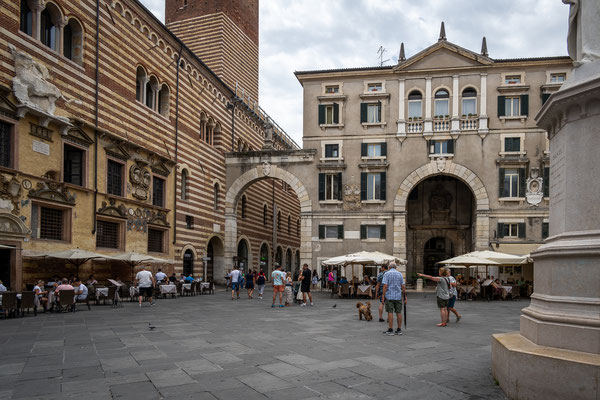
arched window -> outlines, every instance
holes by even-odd
[[[136,98],[139,102],[143,102],[144,100],[144,91],[146,84],[146,80],[147,80],[145,71],[142,66],[138,66],[136,73]]]
[[[185,251],[183,258],[183,274],[186,276],[193,274],[193,263],[194,259],[193,252],[189,249]]]
[[[291,249],[288,248],[286,252],[286,271],[291,271],[292,269],[292,253]]]
[[[265,204],[263,207],[263,225],[266,226],[268,221],[268,206]]]
[[[291,232],[291,215],[288,215],[288,220],[287,222],[288,234],[292,233]]]
[[[63,55],[67,58],[81,65],[83,61],[83,31],[79,22],[75,18],[70,18],[67,25],[63,28]]]
[[[220,184],[216,183],[214,185],[214,210],[218,210],[219,200],[219,185]]]
[[[59,30],[58,23],[62,18],[60,11],[53,3],[49,3],[40,15],[40,41],[45,45],[55,51],[59,49],[59,45],[58,41],[59,37]]]
[[[408,97],[408,118],[422,118],[422,94],[418,91],[415,90],[410,93]]]
[[[33,36],[33,15],[32,11],[29,6],[28,0],[21,0],[20,13],[20,30],[28,35]]]
[[[149,80],[147,81],[145,91],[145,102],[146,106],[153,110],[157,109],[156,108],[156,100],[158,89],[158,82],[157,77],[151,76]]]
[[[206,127],[208,119],[205,113],[201,111],[200,116],[200,133],[199,131],[200,140],[205,141],[206,129]]]
[[[281,228],[281,212],[279,211],[277,215],[277,230],[279,231]]]
[[[181,174],[181,200],[187,200],[188,195],[188,191],[187,187],[188,183],[188,173],[186,169],[184,169]]]
[[[163,84],[158,94],[158,111],[162,116],[167,117],[169,116],[170,91],[168,86],[165,84]]]
[[[237,149],[240,153],[243,149],[243,143],[241,139],[238,139],[237,144]]]
[[[246,217],[247,199],[245,195],[243,195],[241,201],[241,218],[246,218]]]
[[[444,89],[439,89],[435,94],[435,106],[434,115],[440,117],[449,116],[449,92]]]
[[[276,253],[275,258],[276,263],[281,266],[282,265],[283,253],[282,247],[278,246],[277,249]]]
[[[215,121],[211,118],[209,118],[206,126],[205,141],[207,144],[212,145],[213,141],[213,134],[215,126]]]
[[[475,115],[477,114],[477,92],[472,88],[465,88],[462,93],[462,113],[464,116]]]

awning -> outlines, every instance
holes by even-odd
[[[388,264],[393,261],[399,265],[406,264],[406,260],[401,259],[397,257],[376,251],[372,252],[360,251],[362,252],[352,253],[345,255],[333,257],[322,262],[323,265],[330,266],[342,266],[351,264],[372,265],[379,265]]]
[[[472,266],[479,266],[496,265],[500,265],[497,262],[468,254],[465,254],[438,262],[438,264],[449,265]]]

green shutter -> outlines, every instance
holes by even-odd
[[[386,172],[381,172],[380,175],[380,200],[386,200]]]
[[[505,176],[505,170],[504,168],[500,168],[499,171],[499,192],[498,197],[500,198],[505,197],[504,194],[504,190],[505,190],[504,186]]]
[[[319,239],[324,239],[325,237],[325,226],[323,225],[319,225]]]
[[[361,143],[361,157],[367,157],[368,155],[368,144],[366,143]]]
[[[335,103],[333,105],[333,123],[335,124],[339,124],[339,104]]]
[[[502,223],[498,223],[497,226],[497,238],[503,238],[504,236],[504,224]]]
[[[549,167],[544,167],[543,172],[543,189],[544,197],[549,197],[550,179],[549,171]]]
[[[325,200],[325,174],[323,173],[319,173],[318,179],[319,191],[319,201],[321,201]]]
[[[551,95],[550,93],[542,93],[541,95],[542,101],[542,105],[546,104],[545,103]]]
[[[378,101],[378,121],[381,122],[382,122],[382,105],[381,101]]]
[[[318,122],[321,126],[321,124],[325,124],[325,105],[319,105],[318,108]]]
[[[519,191],[518,196],[521,197],[525,197],[526,191],[526,168],[520,168],[518,169],[519,187]]]
[[[448,140],[447,149],[447,153],[450,154],[454,154],[454,145],[455,141],[451,139],[452,140]]]
[[[381,225],[380,228],[380,239],[386,239],[386,225]]]
[[[367,122],[368,108],[368,104],[366,103],[361,103],[360,113],[361,123],[365,123]]]
[[[545,222],[542,222],[542,239],[546,239],[549,235],[549,223]]]
[[[529,95],[521,95],[520,98],[521,106],[520,115],[523,116],[527,116],[528,114],[529,107],[528,102]]]
[[[38,230],[39,224],[38,219],[39,211],[39,207],[36,205],[31,205],[31,237],[33,238],[37,238],[39,229]]]
[[[361,172],[361,201],[363,201],[367,200],[367,183],[368,185],[367,173],[365,172]]]
[[[337,175],[338,189],[338,195],[337,200],[342,200],[343,191],[342,188],[342,174],[340,171]]]
[[[338,225],[338,239],[344,239],[344,226],[342,225]]]
[[[526,224],[524,223],[518,223],[518,237],[521,238],[526,238]]]
[[[387,157],[387,144],[388,143],[384,142],[382,143],[381,144],[381,154],[383,157]]]
[[[360,238],[362,239],[366,239],[367,237],[367,226],[365,225],[361,225],[360,228]]]
[[[506,115],[505,108],[505,101],[506,97],[504,96],[498,96],[498,117],[501,117]]]

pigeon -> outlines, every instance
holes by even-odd
[[[335,304],[331,307],[334,308],[338,307],[337,306],[337,304]]]
[[[151,331],[154,331],[152,330],[156,329],[156,327],[152,325],[150,324],[152,323],[148,323],[148,326]]]

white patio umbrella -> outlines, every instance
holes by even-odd
[[[173,261],[156,257],[145,254],[134,252],[128,252],[112,257],[112,259],[121,261],[131,266],[132,270],[132,282],[134,278],[134,272],[135,266],[141,263],[160,263],[169,264]]]
[[[112,257],[105,255],[77,248],[62,251],[46,253],[42,255],[42,258],[60,259],[76,267],[76,276],[80,275],[79,274],[79,267],[83,264],[90,260],[95,259],[106,259],[104,260],[112,259]]]
[[[457,265],[469,267],[472,266],[500,265],[497,262],[487,259],[470,255],[468,253],[463,255],[457,256],[449,259],[438,262],[438,264],[449,265]]]
[[[503,266],[518,265],[525,264],[528,260],[528,256],[521,256],[498,252],[487,250],[481,251],[474,251],[465,255],[477,257],[493,261]]]
[[[391,262],[395,262],[398,264],[406,264],[406,260],[401,259],[397,257],[380,252],[374,252],[360,251],[362,252],[352,253],[345,255],[333,257],[322,262],[323,265],[330,266],[343,266],[351,264],[372,265],[378,265],[387,264]]]

